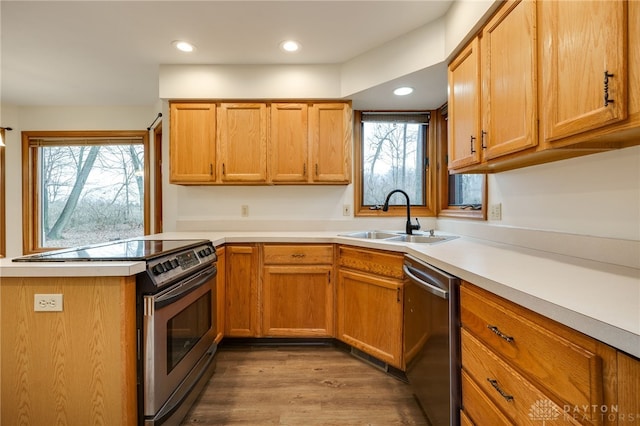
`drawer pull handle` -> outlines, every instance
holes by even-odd
[[[304,258],[306,255],[303,253],[295,253],[291,255],[293,258]]]
[[[510,402],[514,400],[513,396],[508,394],[499,387],[497,380],[488,378],[487,379],[494,389],[496,389],[504,399],[508,402]]]
[[[509,343],[513,342],[514,338],[510,336],[506,335],[499,330],[497,326],[489,325],[487,325],[487,329],[488,328],[495,334],[503,339]]]

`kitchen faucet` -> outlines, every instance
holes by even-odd
[[[412,234],[412,230],[419,230],[421,226],[417,218],[416,219],[417,224],[415,225],[411,223],[410,204],[410,200],[408,194],[404,191],[400,189],[395,189],[388,194],[385,201],[384,205],[381,209],[385,212],[387,212],[389,208],[389,202],[390,198],[393,194],[398,192],[404,195],[406,199],[407,215],[406,230],[406,234]]]

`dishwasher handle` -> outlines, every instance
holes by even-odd
[[[449,292],[431,283],[427,282],[415,275],[412,271],[416,270],[405,264],[403,268],[404,273],[414,282],[422,287],[426,290],[435,295],[443,299],[449,299]]]

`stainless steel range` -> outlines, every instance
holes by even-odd
[[[215,368],[216,338],[216,254],[214,245],[208,240],[152,240],[132,239],[71,249],[58,250],[14,259],[14,261],[35,262],[106,261],[144,261],[146,265],[145,272],[138,274],[136,280],[137,289],[138,377],[139,423],[146,425],[178,425],[212,375]]]

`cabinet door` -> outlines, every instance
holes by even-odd
[[[544,141],[552,141],[623,120],[627,117],[627,1],[540,1],[540,10],[542,77],[542,99],[544,115]]]
[[[273,103],[270,108],[271,122],[270,157],[270,166],[269,173],[271,181],[276,183],[293,182],[306,182],[308,178],[308,104],[288,103]]]
[[[481,44],[482,62],[482,110],[483,124],[480,137],[485,159],[491,159],[537,145],[537,91],[536,84],[537,66],[535,20],[536,22],[536,1],[514,0],[505,4],[495,17],[487,24],[482,34]]]
[[[219,112],[220,165],[222,182],[236,182],[241,183],[266,182],[267,124],[268,113],[266,104],[260,103],[222,103]]]
[[[464,48],[448,67],[449,98],[448,107],[449,114],[448,125],[448,153],[449,157],[448,162],[449,169],[455,169],[479,163],[480,159],[480,70],[479,42],[477,38]]]
[[[352,122],[352,113],[350,105],[345,103],[323,103],[312,105],[309,110],[309,136],[312,152],[312,157],[310,162],[311,170],[311,178],[312,182],[336,183],[349,183],[351,179]]]
[[[333,333],[333,288],[331,284],[331,274],[332,266],[268,266],[264,267],[263,284],[263,332],[265,336],[331,337]]]
[[[344,342],[398,368],[402,368],[402,302],[403,298],[401,281],[378,278],[374,276],[357,272],[341,270],[338,277],[337,308],[337,337]]]
[[[258,266],[257,248],[251,245],[243,246],[232,246],[226,246],[226,298],[225,335],[232,337],[254,337],[259,336],[259,317],[257,280]]]
[[[215,142],[216,134],[216,105],[211,103],[170,103],[170,183],[205,183],[215,181],[216,146]]]

